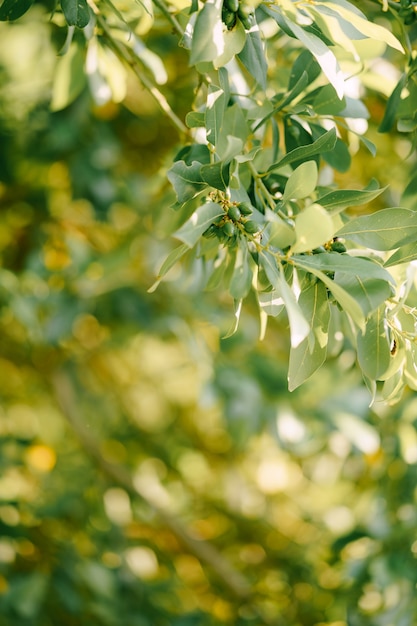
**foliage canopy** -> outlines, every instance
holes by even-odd
[[[4,0],[0,5],[0,203],[2,378],[0,513],[0,625],[79,624],[114,626],[251,624],[413,626],[416,613],[415,476],[417,441],[413,392],[417,389],[416,325],[417,197],[416,157],[417,101],[416,5],[411,1],[284,0],[268,1],[106,0]]]

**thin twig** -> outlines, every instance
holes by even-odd
[[[88,0],[89,4],[93,10],[95,14],[97,22],[100,26],[108,39],[108,43],[118,57],[128,64],[144,86],[149,92],[163,111],[176,127],[181,134],[189,135],[189,130],[172,109],[167,100],[160,90],[155,86],[139,68],[135,53],[112,36],[112,33],[105,20],[96,6],[93,0]]]
[[[145,502],[180,541],[184,546],[202,562],[207,563],[232,593],[242,600],[247,599],[251,590],[249,582],[236,570],[214,546],[205,540],[199,540],[193,537],[180,521],[159,505],[154,502],[135,485],[129,473],[118,465],[107,461],[102,455],[95,439],[85,427],[79,415],[78,405],[72,383],[68,374],[61,370],[52,377],[52,383],[57,401],[64,416],[71,426],[89,457],[93,459],[102,472],[124,488],[132,497],[137,498]]]
[[[184,35],[184,31],[174,15],[170,12],[168,8],[162,0],[152,0],[153,2],[167,18],[171,23],[176,31],[181,37]]]

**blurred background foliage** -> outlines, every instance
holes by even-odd
[[[191,272],[177,266],[156,292],[148,294],[160,261],[173,244],[166,235],[175,228],[175,214],[168,208],[175,199],[165,174],[178,147],[178,133],[129,69],[120,99],[101,100],[82,76],[69,106],[49,106],[56,94],[57,69],[65,58],[56,56],[64,44],[58,16],[48,22],[47,4],[36,3],[20,22],[0,25],[0,626],[193,626],[271,624],[278,626],[412,626],[417,620],[417,482],[417,397],[408,391],[394,407],[375,405],[372,410],[350,346],[334,346],[334,357],[294,394],[287,393],[288,332],[282,319],[271,322],[265,342],[259,342],[256,304],[248,300],[237,335],[222,339],[233,319],[230,300],[199,291],[199,265]],[[398,67],[387,57],[375,68],[374,81],[390,67],[392,84],[383,95],[370,84],[366,102],[372,113],[368,135],[379,147],[375,160],[358,144],[351,169],[337,176],[349,186],[362,187],[374,175],[395,202],[411,174],[405,158],[412,144],[404,133],[377,134],[386,99],[398,79]],[[183,120],[196,84],[169,27],[156,15],[151,34],[143,33],[150,48],[162,56],[169,76],[163,92]],[[276,58],[271,79],[286,85],[292,49]]]

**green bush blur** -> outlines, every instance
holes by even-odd
[[[37,3],[21,21],[0,27],[0,626],[261,626],[413,626],[417,619],[417,488],[417,398],[410,391],[393,407],[374,405],[355,365],[355,356],[347,344],[302,388],[289,395],[286,385],[288,334],[285,321],[270,323],[265,341],[260,342],[255,303],[248,300],[237,335],[222,340],[233,320],[232,303],[220,294],[200,292],[202,267],[175,267],[155,293],[147,293],[163,257],[172,246],[169,234],[175,229],[174,196],[165,175],[179,146],[177,133],[136,78],[128,73],[124,101],[98,103],[82,80],[70,106],[51,111],[63,34]],[[379,137],[371,124],[369,131],[383,156],[372,162],[360,149],[345,179],[359,187],[371,174],[392,187],[393,197],[407,178],[407,140],[394,133]],[[152,48],[163,56],[170,77],[164,92],[182,118],[195,87],[185,59],[171,34],[162,28],[153,33]],[[383,102],[370,90],[369,103],[383,114]]]

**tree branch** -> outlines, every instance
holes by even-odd
[[[129,473],[121,467],[108,461],[103,457],[95,440],[87,430],[79,417],[74,389],[69,376],[62,370],[52,376],[52,383],[57,401],[63,415],[71,426],[89,457],[93,459],[102,472],[126,490],[132,497],[141,499],[155,512],[160,519],[192,554],[211,568],[233,594],[242,599],[247,599],[250,595],[251,591],[249,582],[237,571],[233,567],[216,548],[205,540],[199,540],[193,537],[180,521],[176,519],[166,510],[152,501],[134,484]]]

